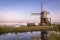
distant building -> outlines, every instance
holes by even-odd
[[[27,26],[36,26],[36,24],[34,23],[27,23]]]

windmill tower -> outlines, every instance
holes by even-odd
[[[44,24],[44,26],[47,25],[45,26],[49,25],[47,26],[51,25],[51,18],[47,18],[49,17],[46,15],[50,14],[46,11],[48,10],[44,10],[43,12],[43,7],[42,0],[41,1],[40,3],[41,7],[41,12],[39,13],[33,13],[30,15],[37,15],[42,16],[38,19],[40,19],[40,21],[39,25],[43,26]],[[49,20],[48,21],[48,19],[49,19]],[[50,22],[49,23],[49,21],[50,21]]]
[[[50,20],[49,22],[47,15],[48,13],[45,9],[43,12],[43,7],[42,0],[41,0],[40,5],[41,3],[41,13],[32,13],[32,15],[40,15],[41,17],[40,16],[40,21],[39,25],[42,26],[50,26],[51,24],[51,18],[49,18]],[[48,36],[47,38],[48,31],[41,31],[41,39],[43,40],[47,40]]]

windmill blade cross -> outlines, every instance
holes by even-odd
[[[40,15],[40,13],[33,13],[30,15]]]

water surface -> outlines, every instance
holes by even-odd
[[[1,35],[0,36],[0,40],[31,40],[33,35],[36,37],[41,37],[40,33],[41,35],[41,32],[39,31],[35,32],[31,32],[19,33],[5,33]]]

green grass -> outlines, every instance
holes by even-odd
[[[60,34],[55,33],[51,33],[49,39],[50,40],[60,40]]]
[[[26,32],[31,31],[29,32],[36,31],[41,31],[45,30],[52,31],[56,31],[60,32],[60,25],[56,25],[48,26],[31,26],[19,27],[12,27],[8,26],[4,25],[6,26],[0,26],[0,34],[3,33],[7,33],[14,32],[18,33],[16,32]]]

